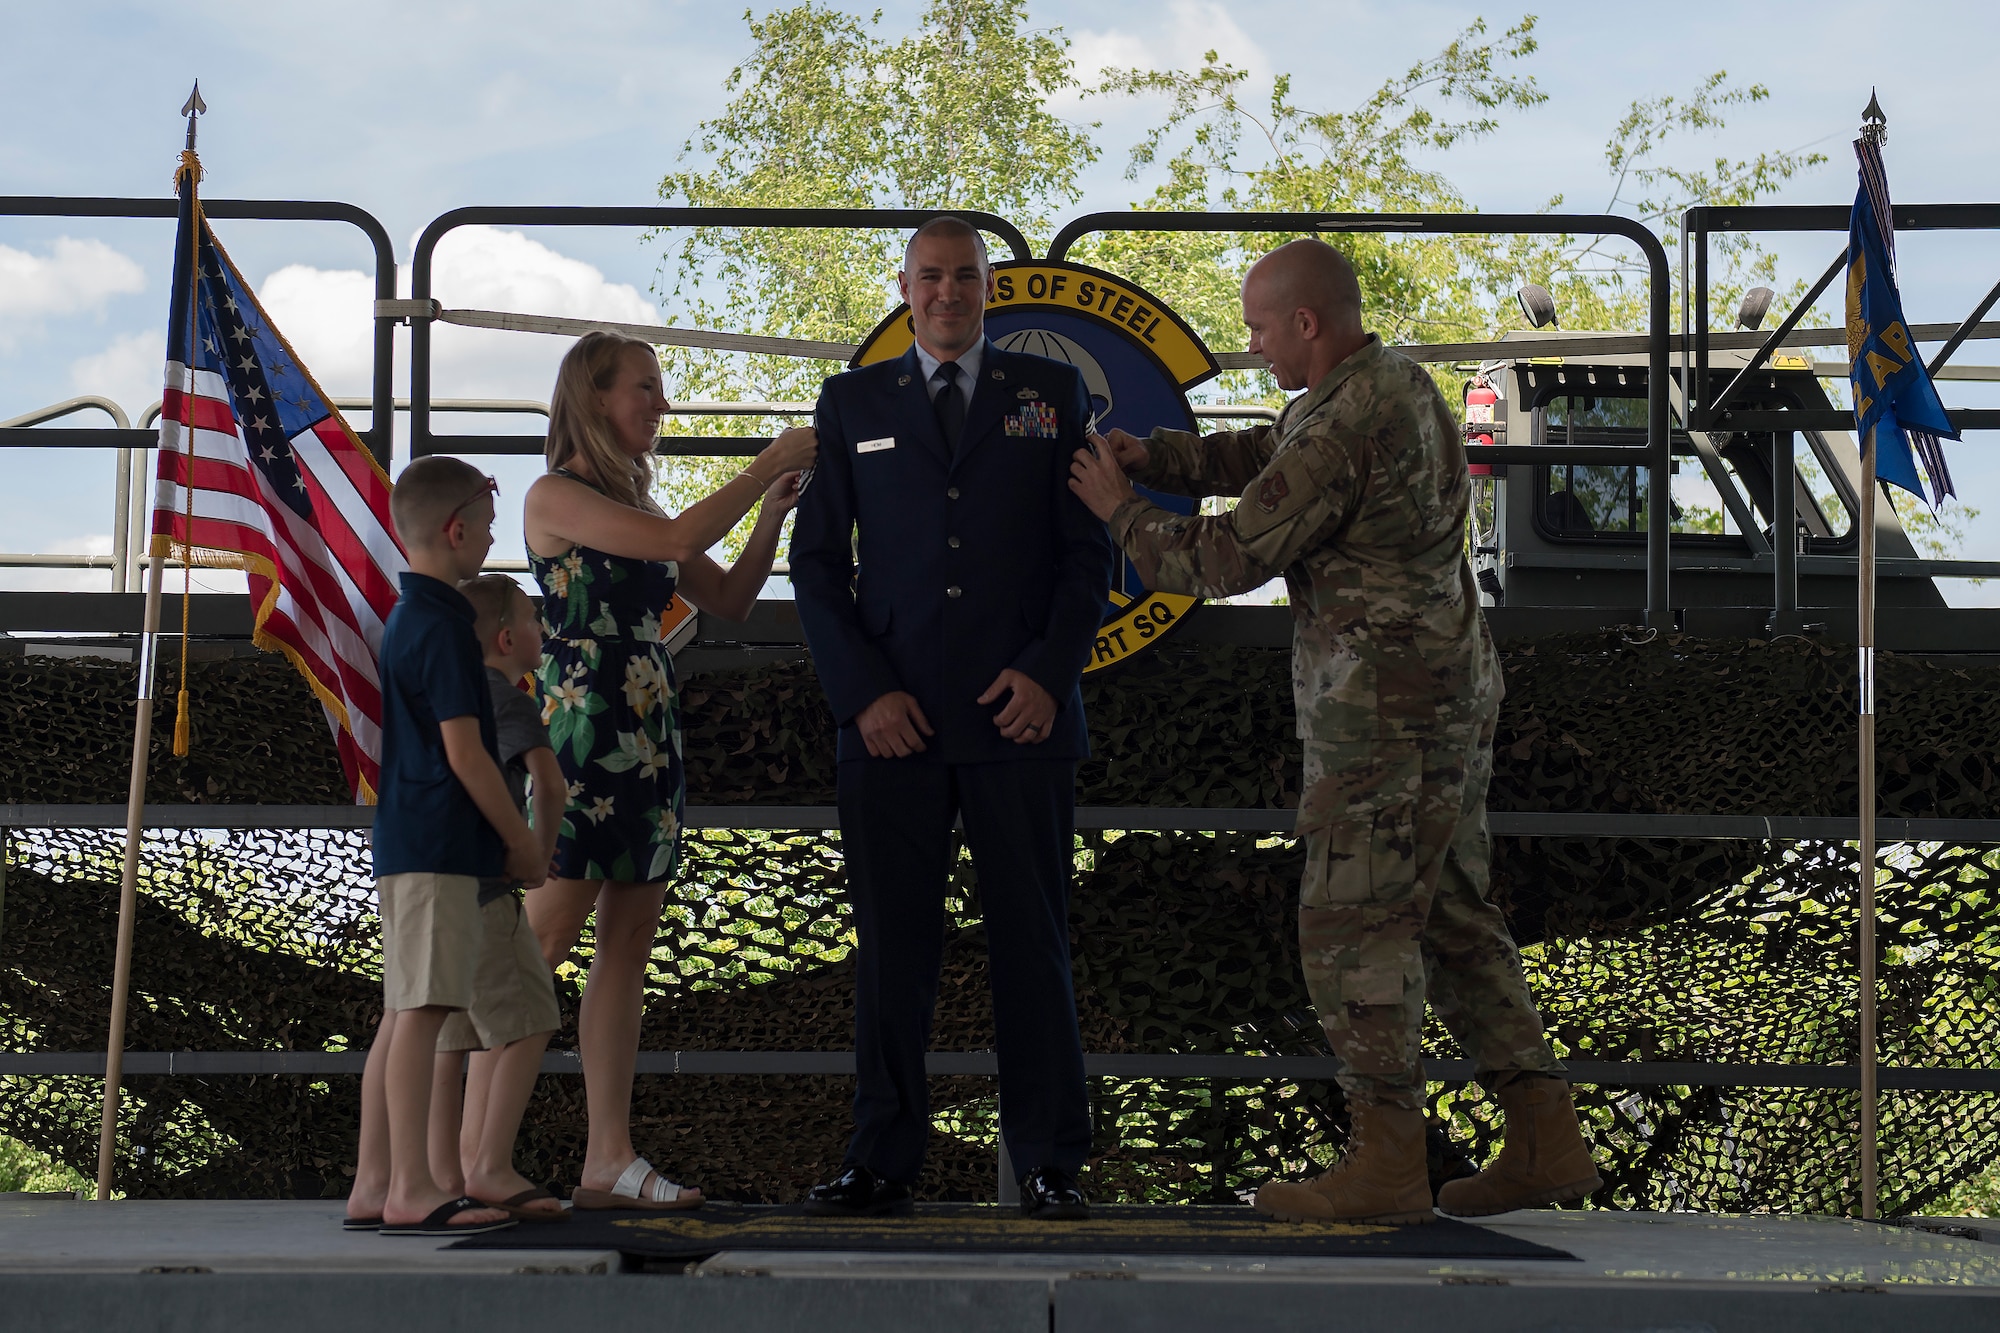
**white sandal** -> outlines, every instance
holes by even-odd
[[[621,1174],[610,1191],[578,1187],[572,1192],[571,1201],[574,1208],[582,1210],[675,1210],[699,1207],[704,1200],[699,1191],[686,1188],[664,1177],[644,1157],[637,1157]],[[649,1188],[645,1183],[649,1174],[655,1178]]]

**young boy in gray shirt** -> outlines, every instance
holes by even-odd
[[[568,1217],[552,1194],[520,1176],[513,1163],[515,1140],[549,1039],[561,1023],[550,971],[522,906],[520,882],[501,877],[481,880],[478,893],[483,934],[470,1007],[448,1017],[437,1043],[430,1155],[441,1178],[449,1162],[460,1165],[462,1192],[525,1221],[562,1221]],[[474,630],[482,650],[495,719],[498,757],[514,805],[527,810],[530,777],[533,781],[533,807],[528,818],[547,866],[567,799],[566,786],[537,705],[518,683],[540,663],[542,652],[537,612],[520,585],[504,575],[483,575],[460,582],[459,590],[476,610]],[[463,1114],[459,1110],[460,1063],[465,1068]]]

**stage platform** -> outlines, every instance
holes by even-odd
[[[384,1329],[475,1331],[612,1327],[716,1328],[730,1333],[946,1330],[950,1333],[1177,1333],[1181,1330],[1451,1329],[1455,1333],[1610,1330],[1632,1333],[1824,1333],[1909,1327],[1928,1333],[2000,1329],[2000,1242],[2000,1231],[1973,1220],[1961,1236],[1835,1219],[1592,1212],[1522,1212],[1488,1221],[1493,1230],[1574,1254],[1575,1261],[1275,1258],[1092,1254],[982,1256],[734,1251],[662,1272],[633,1271],[615,1250],[451,1249],[447,1243],[341,1232],[338,1202],[143,1201],[96,1204],[52,1196],[0,1196],[0,1327],[38,1330],[215,1329],[329,1333]]]

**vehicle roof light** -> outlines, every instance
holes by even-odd
[[[1524,316],[1534,328],[1539,329],[1548,326],[1560,327],[1554,300],[1548,289],[1538,284],[1529,283],[1521,287],[1516,294]]]
[[[1774,298],[1774,290],[1765,286],[1757,286],[1745,293],[1736,316],[1737,327],[1754,332],[1760,327],[1768,312]]]

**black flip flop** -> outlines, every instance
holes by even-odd
[[[510,1216],[500,1221],[478,1224],[451,1225],[450,1219],[468,1211],[487,1210],[492,1206],[467,1196],[462,1196],[437,1207],[419,1223],[398,1225],[384,1224],[379,1227],[379,1234],[386,1236],[446,1237],[482,1234],[512,1227],[518,1223]]]
[[[344,1217],[342,1223],[342,1230],[349,1232],[374,1232],[379,1230],[383,1224],[383,1218],[378,1217]]]
[[[489,1203],[484,1206],[503,1210],[518,1221],[533,1223],[554,1223],[571,1221],[570,1214],[566,1209],[545,1210],[528,1208],[527,1204],[544,1200],[556,1200],[556,1196],[544,1187],[532,1187],[507,1199]]]

